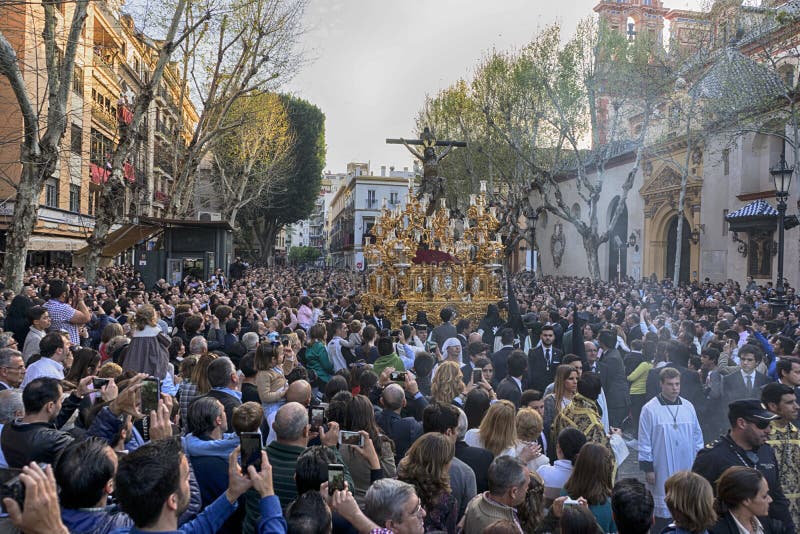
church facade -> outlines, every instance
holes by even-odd
[[[599,248],[602,279],[615,280],[619,277],[674,279],[676,254],[680,251],[680,280],[723,281],[729,278],[743,283],[748,275],[763,283],[776,280],[778,240],[775,190],[770,172],[784,154],[789,165],[793,165],[792,146],[768,131],[732,131],[728,128],[695,132],[688,137],[680,121],[662,120],[647,145],[622,215],[610,232],[611,238]],[[688,49],[709,42],[718,50],[696,79],[690,80],[686,93],[706,91],[702,96],[713,100],[722,70],[734,79],[731,83],[747,88],[747,77],[757,87],[777,85],[769,76],[780,76],[797,98],[797,55],[782,62],[777,73],[758,66],[758,48],[748,36],[748,23],[786,12],[800,20],[800,1],[784,3],[765,1],[758,7],[742,6],[740,1],[717,0],[708,13],[666,9],[660,0],[605,0],[594,8],[610,29],[623,32],[631,39],[644,32],[661,40],[668,24],[670,31],[670,45]],[[536,224],[537,266],[541,273],[574,276],[590,275],[581,237],[569,222],[549,214],[540,216]],[[621,197],[621,185],[634,165],[635,153],[631,151],[614,157],[606,166],[597,214],[601,231],[605,230]],[[800,283],[800,228],[786,230],[784,276],[793,287]],[[569,180],[560,185],[565,197],[571,199],[573,215],[585,208]],[[682,170],[687,169],[687,184],[683,206],[683,228],[680,243],[677,237]],[[787,217],[797,213],[800,200],[798,180],[793,180],[788,200]],[[800,38],[800,24],[796,24],[791,34],[769,35],[797,49]],[[790,138],[792,129],[778,119],[773,131],[785,131]],[[767,118],[773,109],[759,110]],[[668,116],[672,110],[664,109],[661,114]]]

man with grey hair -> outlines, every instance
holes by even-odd
[[[22,392],[17,389],[7,389],[0,392],[0,435],[2,432],[3,426],[15,420],[24,417],[24,408],[22,400]],[[0,450],[0,468],[9,468],[1,447]]]
[[[468,425],[467,417],[464,411],[457,407],[459,413],[459,417],[457,429],[457,439],[455,443],[455,457],[470,467],[475,472],[476,488],[477,492],[481,493],[488,490],[488,479],[487,474],[491,464],[494,459],[494,455],[486,449],[479,447],[474,447],[467,444],[464,440]]]
[[[509,456],[500,456],[493,461],[488,471],[488,480],[489,490],[473,498],[468,505],[464,519],[464,532],[483,532],[486,527],[495,522],[503,520],[512,522],[522,532],[515,508],[524,501],[530,480],[530,474],[527,466],[517,459]]]
[[[298,496],[294,477],[297,459],[307,447],[310,428],[307,408],[298,402],[288,402],[278,409],[272,427],[277,438],[267,446],[266,450],[272,469],[275,493],[279,498],[283,509]],[[330,421],[328,431],[320,430],[320,439],[323,446],[334,447],[338,444],[338,424]]]
[[[375,481],[366,492],[364,514],[380,527],[396,534],[424,534],[424,520],[426,513],[419,498],[416,494],[414,486],[398,480],[385,478]]]
[[[0,350],[0,391],[11,389],[19,388],[25,376],[26,369],[21,353],[14,349],[8,348],[4,348]]]
[[[201,336],[195,336],[190,340],[189,347],[189,355],[197,355],[198,357],[208,353],[208,347],[207,342],[205,338]]]
[[[243,345],[247,352],[255,351],[258,345],[259,341],[259,335],[255,332],[246,332],[242,337],[241,341]]]
[[[376,417],[376,422],[386,435],[393,440],[395,447],[395,462],[399,463],[415,440],[423,434],[422,423],[411,417],[401,417],[401,411],[406,405],[405,391],[399,384],[391,383],[383,390],[380,401],[383,410]]]

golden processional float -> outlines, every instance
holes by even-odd
[[[459,219],[454,218],[444,198],[440,199],[440,206],[428,215],[429,201],[427,194],[419,200],[413,192],[413,179],[410,179],[405,208],[388,209],[384,198],[381,212],[364,246],[364,255],[367,265],[367,290],[362,300],[365,310],[371,311],[378,302],[386,306],[386,313],[395,324],[400,324],[401,311],[397,304],[405,300],[408,320],[413,321],[418,311],[426,311],[431,322],[438,324],[438,312],[447,305],[455,308],[459,316],[477,321],[485,315],[488,303],[497,303],[502,293],[500,272],[502,268],[500,261],[503,248],[501,237],[497,230],[500,225],[495,207],[488,207],[485,181],[480,181],[480,194],[471,194],[466,217]]]

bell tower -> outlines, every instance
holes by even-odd
[[[664,17],[669,10],[664,8],[662,0],[601,0],[593,9],[599,16],[600,22],[605,24],[609,30],[620,33],[630,40],[634,40],[639,35],[648,35],[656,42],[661,43],[663,39]]]

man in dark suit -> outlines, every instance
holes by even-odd
[[[468,347],[468,338],[471,331],[471,324],[469,319],[461,318],[463,319],[459,319],[456,325],[457,336],[456,337],[462,345],[462,354],[465,353]]]
[[[630,404],[629,389],[623,361],[620,352],[616,349],[617,337],[615,333],[609,330],[602,330],[597,337],[602,353],[597,366],[603,389],[605,393],[609,415],[609,424],[614,427],[621,427],[624,419],[628,416]]]
[[[705,403],[705,396],[702,383],[697,372],[692,370],[688,369],[689,355],[689,350],[687,346],[675,340],[668,341],[667,352],[668,361],[664,366],[650,370],[646,382],[646,396],[648,401],[660,392],[660,382],[659,373],[663,367],[672,367],[678,369],[681,374],[681,397],[686,399],[692,403],[696,408],[701,410]]]
[[[23,360],[21,352],[11,348],[4,348],[0,350],[0,391],[8,389],[19,388],[25,376],[25,364]]]
[[[498,384],[502,379],[506,377],[507,371],[507,360],[509,356],[514,349],[513,345],[514,337],[514,331],[510,328],[503,328],[500,332],[502,347],[496,352],[492,354],[490,358],[494,368],[494,374],[493,378],[494,384]]]
[[[779,379],[779,382],[790,387],[794,390],[799,406],[800,404],[800,359],[788,356],[782,356],[776,364],[776,373]],[[800,424],[800,418],[794,425]]]
[[[562,352],[554,346],[555,338],[554,328],[550,325],[544,325],[541,330],[540,339],[540,344],[529,351],[528,356],[528,376],[526,389],[535,389],[539,391],[544,391],[550,383],[554,381],[556,369],[561,362]]]
[[[373,316],[366,319],[366,322],[376,327],[379,334],[385,329],[391,329],[391,321],[385,317],[385,306],[381,304],[377,304],[374,308]]]
[[[723,393],[727,404],[737,400],[760,398],[761,393],[760,391],[761,387],[772,381],[767,376],[755,370],[761,359],[761,349],[754,345],[747,343],[739,349],[740,366],[741,370],[728,375],[723,378]]]
[[[422,423],[411,417],[401,417],[401,411],[406,405],[405,391],[399,384],[390,384],[382,391],[380,403],[384,409],[376,416],[376,422],[386,435],[393,440],[395,447],[395,461],[399,462],[413,442],[423,433]]]
[[[494,455],[489,451],[483,448],[470,446],[463,440],[467,430],[468,422],[466,415],[463,410],[459,409],[459,416],[457,430],[457,440],[455,443],[455,457],[471,468],[475,472],[476,487],[478,494],[488,491],[488,469],[494,459]]]
[[[226,333],[224,337],[224,351],[231,359],[238,369],[241,358],[247,353],[247,350],[240,340],[239,335],[241,329],[239,321],[236,319],[228,319],[225,324]]]
[[[444,342],[450,338],[456,338],[458,333],[455,327],[451,322],[455,316],[455,311],[449,307],[445,307],[440,312],[440,318],[442,323],[433,329],[431,333],[431,339],[436,342],[441,351]]]
[[[222,357],[215,360],[209,364],[208,371],[208,379],[212,389],[204,396],[215,398],[221,402],[225,410],[227,421],[227,429],[225,429],[225,433],[235,432],[232,425],[233,417],[233,410],[242,404],[241,399],[241,393],[238,389],[238,376],[236,369],[231,360],[227,357]]]
[[[516,408],[520,408],[520,401],[522,393],[522,380],[527,369],[527,358],[523,352],[515,349],[508,358],[507,363],[507,376],[497,385],[496,394],[498,400],[506,399],[514,404]]]
[[[473,342],[468,347],[465,353],[469,355],[469,360],[461,368],[463,383],[468,384],[472,377],[473,370],[476,369],[476,364],[479,359],[488,357],[489,346],[481,342]]]

